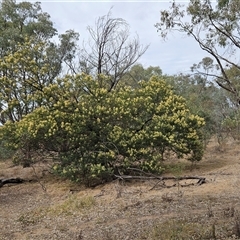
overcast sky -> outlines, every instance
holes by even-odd
[[[59,33],[64,33],[67,29],[72,29],[80,33],[80,43],[84,40],[88,40],[87,26],[94,26],[96,20],[99,17],[107,14],[112,7],[112,17],[119,17],[124,19],[129,23],[131,33],[133,34],[137,33],[141,44],[146,45],[150,44],[150,46],[145,54],[141,57],[139,61],[144,67],[153,66],[158,66],[162,69],[164,74],[176,74],[182,72],[187,73],[192,65],[201,61],[206,55],[199,47],[196,42],[190,38],[176,33],[171,35],[168,40],[164,42],[154,26],[159,20],[160,16],[160,11],[169,7],[170,5],[169,1],[123,1],[95,1],[91,0],[85,1],[72,1],[42,0],[42,9],[50,14],[52,20]]]

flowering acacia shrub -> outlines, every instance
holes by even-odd
[[[174,153],[179,157],[187,156],[192,161],[199,161],[203,153],[203,145],[201,135],[201,129],[204,124],[204,119],[190,113],[183,98],[174,94],[170,87],[158,77],[153,77],[148,81],[141,81],[138,88],[122,87],[110,92],[107,87],[109,79],[101,75],[96,79],[84,74],[73,76],[66,76],[55,83],[45,87],[38,98],[45,99],[46,104],[36,109],[17,123],[7,123],[0,129],[1,133],[11,139],[10,144],[17,149],[22,147],[23,135],[27,141],[28,150],[36,150],[42,148],[59,153],[59,159],[53,168],[57,173],[76,181],[84,180],[86,184],[95,179],[108,180],[115,173],[126,172],[128,167],[137,167],[148,171],[157,172],[161,171],[161,162],[164,158],[164,154],[169,151]]]
[[[53,56],[49,55],[50,49],[52,52],[57,51],[48,43],[29,38],[25,38],[25,43],[16,45],[17,50],[14,52],[10,52],[0,59],[0,123],[5,124],[7,120],[14,122],[20,121],[24,116],[30,113],[35,109],[45,103],[41,98],[38,98],[39,94],[43,89],[46,86],[54,82],[55,77],[59,73],[61,65],[57,60],[52,60]]]

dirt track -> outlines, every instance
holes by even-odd
[[[39,239],[140,239],[237,239],[238,231],[240,236],[240,193],[239,189],[240,183],[240,151],[239,144],[230,141],[224,152],[219,151],[213,141],[209,145],[204,158],[193,171],[185,170],[180,174],[206,177],[208,183],[198,186],[164,188],[159,183],[152,191],[151,189],[157,181],[140,182],[120,184],[116,182],[91,189],[85,189],[62,180],[51,179],[47,176],[41,177],[42,170],[41,166],[36,166],[37,174],[42,185],[36,181],[15,185],[4,185],[0,190],[0,239],[14,240]],[[0,162],[0,178],[15,177],[21,177],[27,179],[32,179],[36,178],[31,168],[13,167],[10,162]],[[184,184],[197,182],[187,180],[179,184]],[[174,182],[165,182],[170,186]],[[42,189],[46,186],[46,192]]]

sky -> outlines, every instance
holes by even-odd
[[[161,0],[155,1],[129,1],[125,0],[119,1],[117,0],[113,1],[100,1],[88,0],[84,1],[78,0],[73,1],[53,0],[42,0],[41,4],[43,11],[49,13],[56,29],[57,29],[60,34],[65,32],[67,30],[72,29],[79,33],[80,33],[80,45],[83,41],[87,41],[89,37],[87,30],[87,26],[94,26],[97,18],[106,15],[111,8],[112,18],[123,18],[130,26],[130,31],[133,35],[138,34],[140,43],[143,45],[150,45],[145,54],[139,59],[138,63],[141,63],[144,67],[155,66],[159,66],[162,70],[164,74],[169,74],[188,73],[192,65],[201,61],[203,57],[207,56],[205,52],[202,51],[194,40],[182,34],[177,33],[172,33],[165,41],[162,39],[154,26],[160,19],[160,11],[164,9],[168,9],[170,5],[170,1],[165,1]],[[187,0],[181,3],[187,4]]]

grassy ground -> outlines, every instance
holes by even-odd
[[[160,240],[177,239],[240,239],[240,151],[239,144],[231,141],[221,150],[213,140],[208,146],[204,159],[192,170],[190,162],[180,161],[176,164],[171,161],[167,161],[168,171],[167,175],[182,176],[189,175],[206,177],[207,182],[201,186],[195,185],[196,181],[189,181],[174,182],[166,181],[164,186],[156,181],[140,182],[115,182],[89,189],[50,176],[44,171],[46,164],[35,166],[35,171],[31,168],[14,167],[10,161],[0,162],[0,178],[15,177],[21,177],[27,179],[35,179],[35,181],[17,185],[4,185],[0,190],[0,240],[55,239],[102,239],[106,240],[115,239],[135,240],[152,239]],[[192,184],[187,187],[180,187],[182,184]]]

